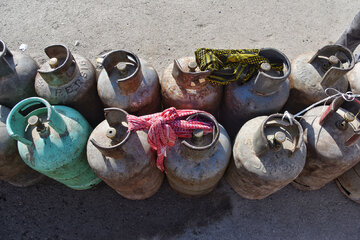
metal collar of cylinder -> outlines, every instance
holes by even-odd
[[[67,134],[67,128],[65,123],[63,119],[50,103],[43,99],[38,97],[32,97],[23,100],[16,104],[10,112],[6,122],[6,127],[8,132],[11,137],[19,141],[28,146],[32,146],[33,142],[25,138],[25,131],[28,124],[28,119],[35,114],[36,114],[37,110],[45,108],[47,111],[47,120],[49,125],[57,132],[61,135]]]
[[[339,97],[334,98],[331,104],[327,107],[325,111],[322,115],[319,120],[319,125],[323,125],[328,119],[332,117],[344,102],[344,100],[342,96],[337,96]],[[354,134],[343,144],[346,146],[352,146],[360,137],[360,129],[356,129],[354,125],[350,124],[347,125],[349,125],[352,127]]]
[[[5,58],[10,57],[12,57],[13,56],[9,49],[7,48],[5,43],[1,40],[0,41],[0,78],[14,73],[14,71],[11,66],[11,65],[7,59]]]
[[[188,71],[188,72],[183,70],[178,60],[175,59],[174,62],[173,66],[172,75],[177,82],[180,86],[184,86],[186,88],[197,88],[200,86],[207,84],[206,82],[202,83],[198,83],[197,86],[193,86],[190,84],[198,82],[199,79],[208,77],[211,73],[211,71],[210,70],[198,72],[192,72]]]
[[[121,88],[125,88],[129,90],[134,89],[134,92],[137,88],[137,87],[141,82],[143,76],[142,75],[141,65],[140,60],[134,53],[128,51],[122,50],[116,50],[110,52],[105,56],[103,60],[102,65],[109,77],[115,68],[116,65],[120,63],[129,63],[134,65],[135,67],[135,71],[131,74],[130,75],[120,79],[117,79],[117,83],[120,89]]]
[[[283,128],[288,131],[291,136],[293,140],[293,148],[289,150],[293,153],[298,149],[299,149],[303,143],[303,131],[302,127],[298,121],[292,118],[292,125],[288,119],[284,118],[284,114],[276,113],[278,114],[273,114],[268,117],[264,120],[255,134],[253,143],[254,147],[254,151],[257,156],[260,156],[271,149],[269,142],[265,134],[265,128],[268,126]]]
[[[314,56],[310,59],[309,64],[313,65],[315,69],[316,68],[322,68],[319,65],[321,61],[318,60],[326,58],[329,62],[329,68],[322,77],[321,85],[326,88],[334,86],[338,79],[339,79],[351,70],[352,70],[355,64],[355,59],[353,53],[347,48],[343,46],[339,45],[327,45],[322,48],[318,50]],[[348,67],[344,66],[345,63],[347,63]]]
[[[207,145],[203,146],[195,146],[189,143],[185,140],[184,139],[181,143],[185,145],[186,147],[190,149],[199,151],[209,149],[213,147],[218,142],[220,135],[220,128],[218,123],[216,119],[210,114],[205,112],[201,112],[189,116],[186,120],[192,120],[197,117],[200,117],[210,121],[213,125],[213,138],[211,143]]]
[[[41,76],[49,85],[54,86],[60,86],[65,84],[72,80],[76,71],[77,67],[76,61],[70,51],[66,46],[62,45],[50,45],[44,49],[47,56],[51,59],[56,59],[60,63],[56,65],[51,67],[49,71],[47,67],[46,70],[39,69],[38,72]]]
[[[108,123],[109,126],[115,129],[119,129],[117,128],[122,127],[122,122],[127,122],[126,117],[128,114],[127,112],[121,109],[117,108],[107,108],[105,109],[104,110],[105,114],[105,118]],[[122,146],[126,143],[129,138],[131,134],[130,130],[129,132],[126,133],[126,136],[117,143],[109,147],[107,147],[103,146],[96,142],[95,138],[90,139],[90,142],[105,156],[116,158],[118,156],[119,152],[122,152]],[[117,134],[114,138],[114,140],[118,138]]]
[[[253,88],[254,92],[260,95],[264,95],[265,96],[270,95],[278,91],[284,81],[287,79],[291,72],[291,65],[289,60],[285,54],[276,49],[272,48],[262,48],[258,54],[268,59],[270,63],[275,62],[282,62],[285,66],[283,71],[279,72],[279,76],[270,75],[267,71],[260,68],[257,75],[255,79]]]

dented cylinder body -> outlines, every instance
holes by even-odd
[[[126,112],[116,108],[107,108],[105,111],[105,120],[96,127],[90,136],[87,146],[87,150],[88,162],[96,174],[106,183],[122,196],[129,199],[136,200],[145,199],[150,197],[158,191],[163,181],[164,175],[156,166],[156,152],[152,150],[147,140],[147,133],[143,131],[127,132]]]
[[[317,51],[303,54],[299,56],[292,61],[292,71],[289,77],[291,89],[289,99],[284,109],[294,114],[311,105],[312,104],[325,98],[330,94],[335,94],[333,90],[327,93],[324,91],[328,88],[332,88],[344,93],[348,90],[348,80],[346,73],[354,67],[354,58],[352,53],[347,48],[337,45],[328,45]]]
[[[176,60],[165,69],[160,79],[162,100],[164,108],[174,107],[178,109],[196,109],[205,111],[217,116],[223,93],[223,86],[212,84],[205,79],[209,73],[199,71],[198,68],[190,69],[189,64],[196,63],[194,57],[184,57]]]
[[[284,71],[266,70],[259,69],[258,74],[242,85],[239,85],[236,81],[225,86],[224,96],[219,118],[221,123],[222,123],[233,140],[243,124],[249,120],[258,116],[264,115],[268,115],[272,113],[276,113],[280,111],[288,99],[290,89],[288,77],[291,71],[291,67],[290,62],[284,54],[275,49],[262,49],[259,54],[268,58],[270,62],[272,61],[283,62],[284,66]]]
[[[321,106],[313,108],[306,113],[301,121],[304,131],[304,140],[308,148],[306,164],[300,175],[293,181],[293,186],[301,190],[315,190],[322,187],[344,173],[360,161],[360,157],[358,153],[360,145],[356,140],[359,135],[355,132],[359,127],[359,121],[356,117],[352,122],[345,122],[344,117],[348,111],[342,108],[334,109],[333,113],[325,118],[320,113],[326,114],[329,106]],[[326,119],[326,121],[321,122],[320,119]]]
[[[158,75],[154,68],[144,60],[138,58],[135,54],[121,50],[111,52],[106,55],[102,63],[103,68],[99,75],[97,89],[98,89],[98,93],[105,107],[113,107],[120,108],[131,114],[139,116],[157,112],[161,110],[161,101],[159,80]]]
[[[198,138],[194,136],[189,139],[178,139],[173,147],[167,149],[165,161],[164,160],[165,169],[168,181],[173,190],[181,195],[189,197],[196,197],[208,194],[215,188],[222,177],[229,163],[231,152],[231,145],[229,137],[225,129],[216,122],[215,118],[207,114],[194,114],[187,119],[197,116],[197,119],[207,120],[213,123],[214,129],[213,133],[207,134]]]
[[[10,136],[18,141],[18,150],[23,161],[29,166],[35,170],[73,189],[80,190],[91,188],[101,181],[90,168],[86,158],[86,143],[92,129],[89,124],[81,114],[74,109],[64,106],[53,106],[43,99],[35,97],[28,98],[18,103],[11,111],[7,120],[7,130]]]
[[[11,52],[6,46],[4,42],[0,40],[0,104],[11,108],[12,107],[21,100],[29,97],[36,96],[34,86],[34,82],[38,67],[37,63],[29,56],[25,54],[17,52]]]
[[[0,179],[9,183],[15,186],[22,187],[26,187],[34,184],[42,180],[44,177],[43,175],[35,171],[26,165],[22,160],[18,152],[16,140],[10,137],[6,129],[6,120],[9,114],[10,110],[9,108],[0,105]]]
[[[88,59],[76,54],[73,55],[68,48],[62,45],[52,45],[44,49],[49,59],[49,61],[43,64],[38,71],[35,82],[35,87],[37,95],[47,100],[52,104],[70,106],[78,111],[89,121],[92,126],[95,126],[103,120],[103,106],[96,89],[97,84],[95,68]]]
[[[237,193],[243,197],[250,199],[262,199],[274,193],[292,182],[300,173],[304,167],[306,155],[306,147],[302,139],[303,135],[302,129],[299,123],[295,119],[292,125],[286,120],[282,120],[283,114],[275,114],[268,117],[264,116],[257,117],[246,122],[240,130],[236,138],[233,149],[233,158],[227,171],[225,177],[226,180]]]

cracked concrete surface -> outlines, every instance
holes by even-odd
[[[110,1],[80,0],[48,1],[0,0],[0,38],[6,42],[11,50],[17,50],[21,42],[30,45],[26,53],[32,56],[41,64],[46,58],[43,50],[48,44],[65,43],[72,52],[88,57],[94,64],[96,57],[110,50],[119,49],[130,50],[152,63],[159,73],[176,58],[193,54],[194,50],[199,47],[222,48],[247,48],[274,47],[282,51],[291,59],[304,52],[313,51],[336,40],[359,9],[357,1],[344,0],[292,1],[281,0],[177,1]],[[253,201],[240,198],[223,179],[214,192],[205,197],[196,199],[184,199],[172,191],[166,181],[155,197],[142,201],[131,201],[123,198],[103,183],[94,189],[85,191],[74,191],[52,180],[48,179],[41,183],[24,189],[13,187],[4,182],[0,182],[0,239],[228,239],[358,239],[360,234],[360,206],[349,200],[331,183],[318,191],[302,192],[289,186],[261,201]],[[80,44],[75,46],[77,40]]]

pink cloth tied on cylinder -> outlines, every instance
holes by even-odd
[[[194,120],[189,120],[183,119],[189,116],[198,113],[204,112],[205,111],[193,110],[177,110],[173,107],[170,107],[162,112],[138,117],[133,115],[127,115],[128,127],[128,131],[148,130],[148,142],[153,149],[157,151],[157,167],[162,171],[164,171],[164,158],[166,155],[166,150],[168,146],[170,147],[174,145],[178,137],[183,138],[191,138],[193,130],[198,129],[202,129],[205,135],[213,131],[213,127],[211,123]]]

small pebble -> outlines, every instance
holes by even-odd
[[[80,42],[76,40],[74,44],[75,46],[79,46],[80,44]]]
[[[22,43],[19,47],[20,50],[24,52],[25,51],[27,50],[28,46],[28,45],[23,43],[23,45]]]

